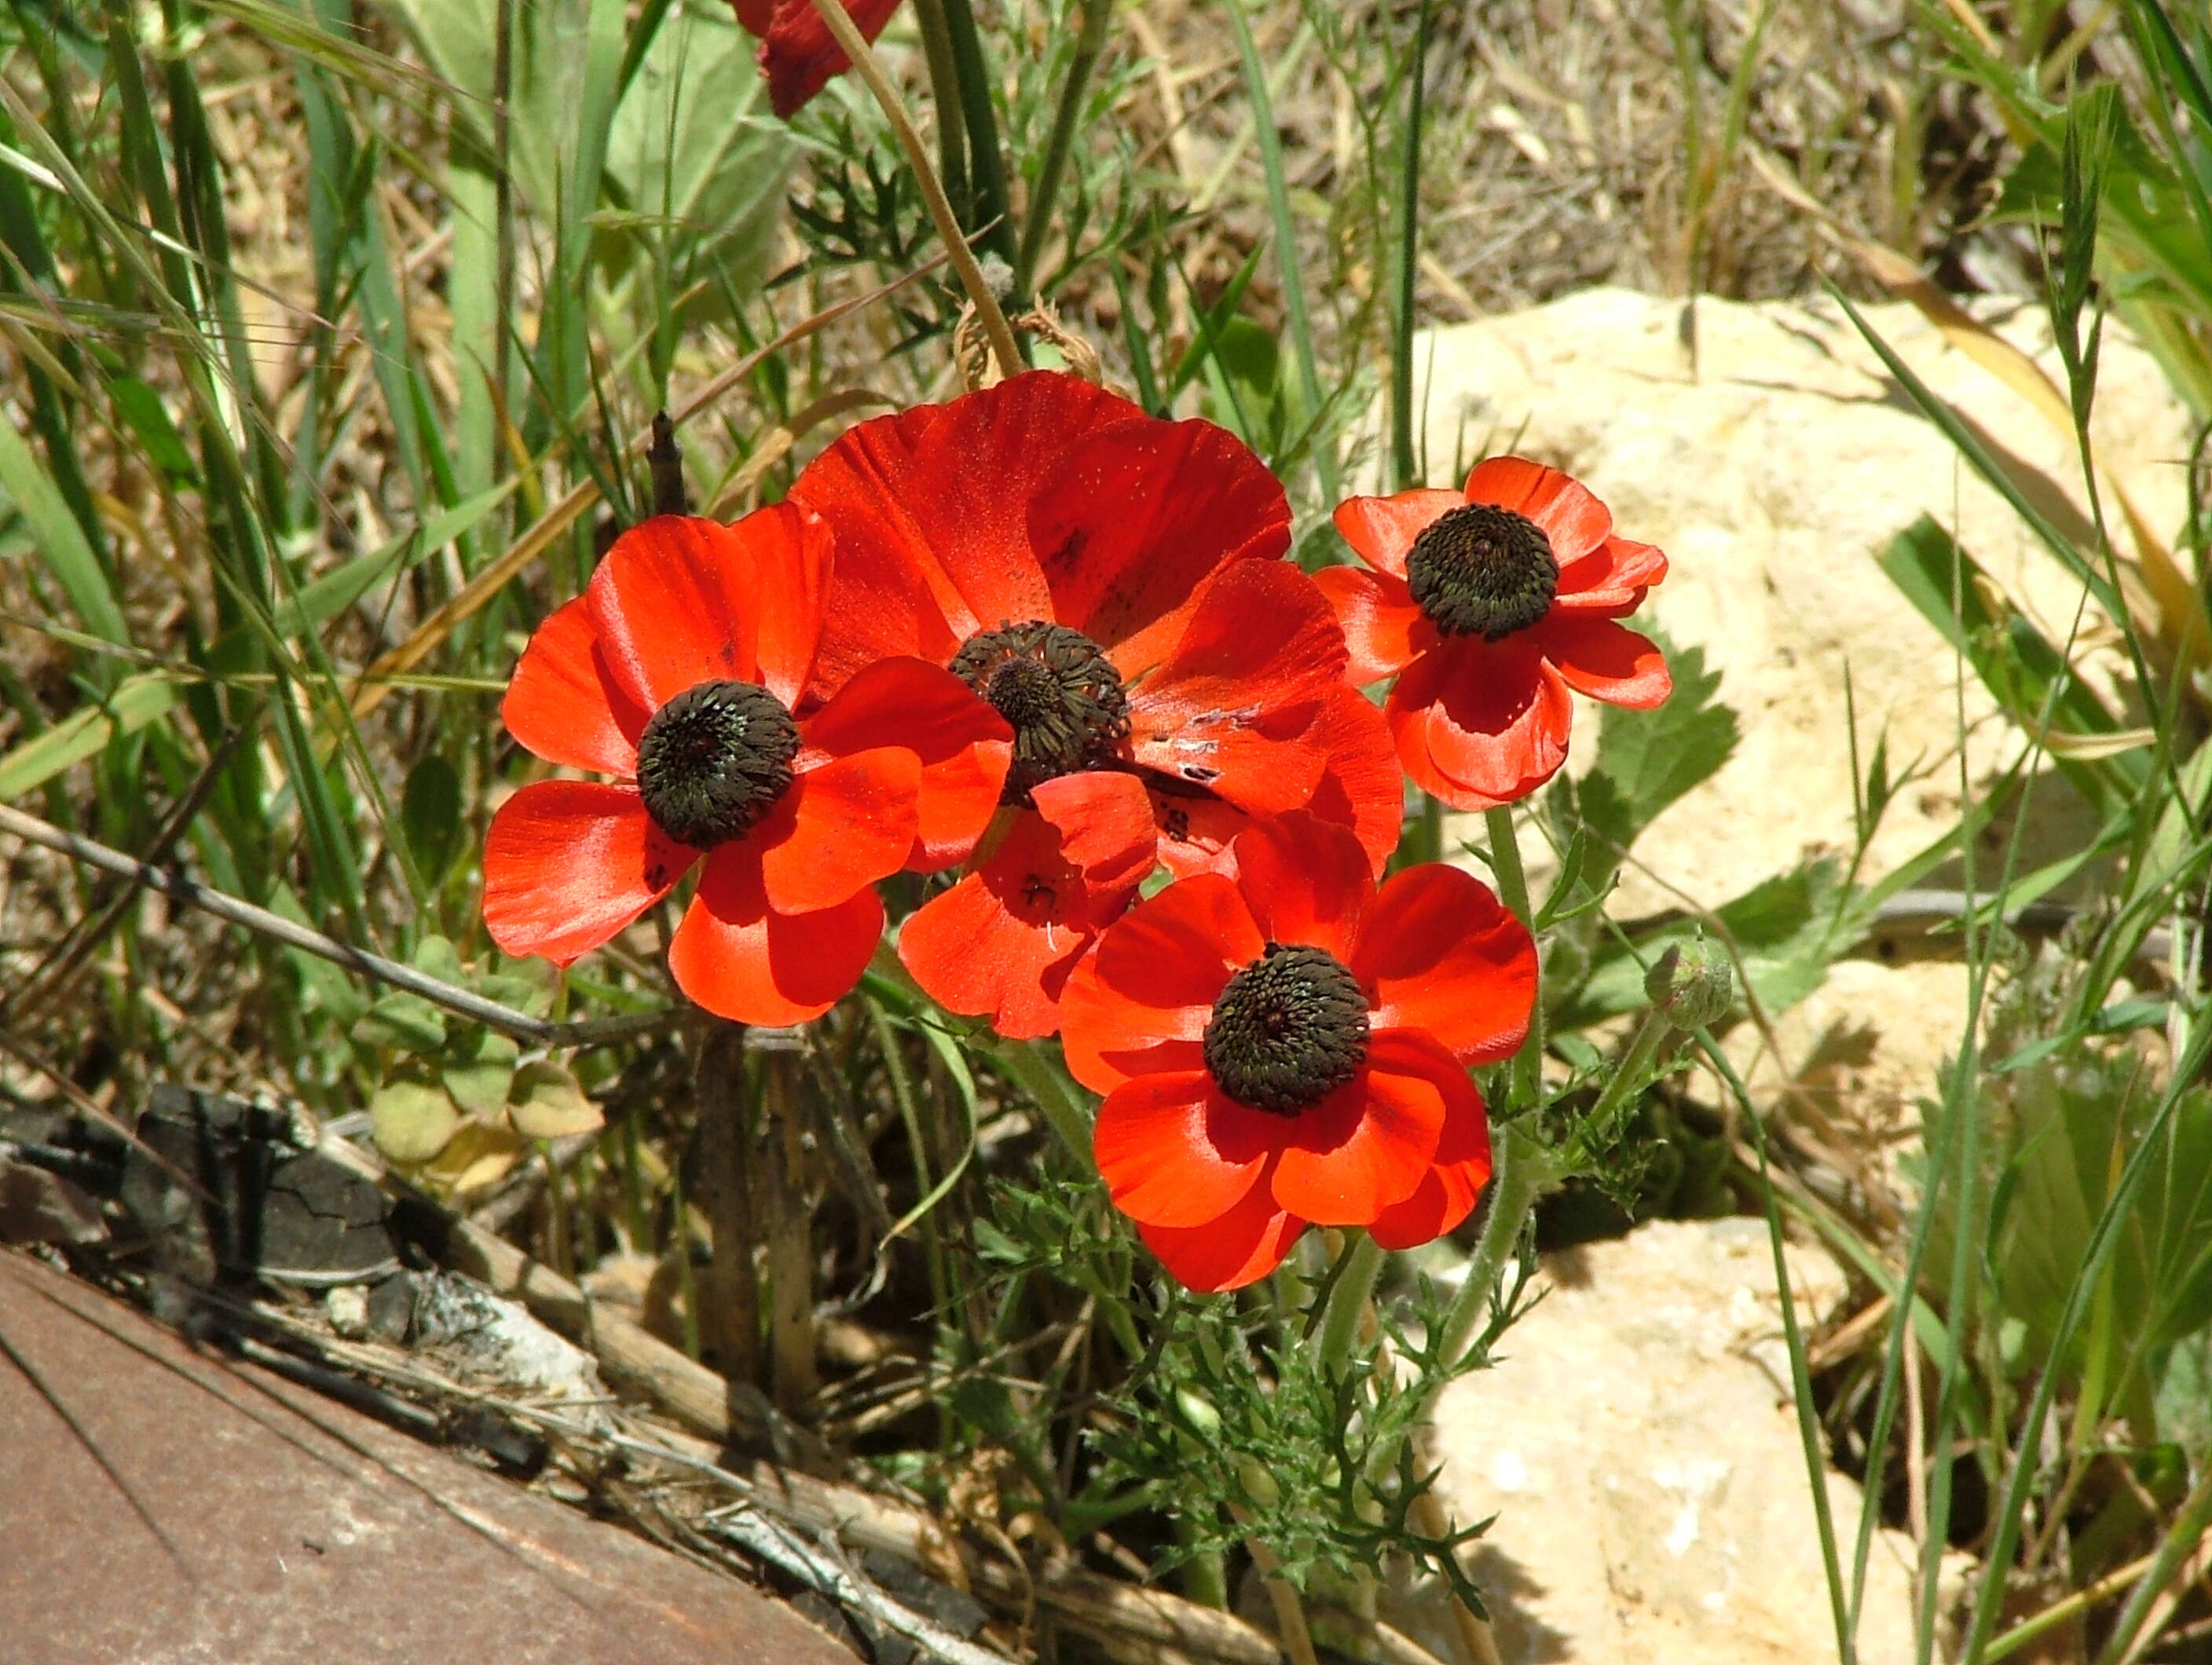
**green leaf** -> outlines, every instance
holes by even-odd
[[[462,1111],[482,1119],[494,1118],[506,1107],[515,1085],[519,1048],[512,1039],[487,1030],[477,1030],[480,1038],[471,1058],[453,1058],[449,1053],[449,1061],[441,1069],[441,1080]]]
[[[408,774],[402,793],[401,817],[403,836],[426,880],[434,886],[447,873],[459,852],[462,820],[461,788],[458,774],[445,758],[434,751],[422,757]]]
[[[516,1075],[510,1115],[516,1130],[526,1138],[547,1139],[594,1132],[605,1124],[599,1107],[585,1094],[574,1076],[563,1066],[541,1060],[524,1066]]]
[[[1674,687],[1666,702],[1647,712],[1604,705],[1601,714],[1596,763],[1579,787],[1582,813],[1593,831],[1623,850],[1668,806],[1721,769],[1741,738],[1736,714],[1717,699],[1722,673],[1706,669],[1702,647],[1675,648],[1655,630],[1649,632],[1666,653]]]
[[[86,629],[106,641],[126,644],[130,640],[126,624],[105,571],[85,531],[71,513],[63,496],[11,419],[0,419],[0,489],[23,514],[47,566]]]
[[[446,1030],[443,1015],[438,1008],[419,996],[405,992],[392,992],[376,1000],[368,1014],[353,1026],[355,1040],[372,1047],[392,1047],[420,1055],[434,1054],[446,1045]]]
[[[76,763],[98,755],[116,735],[131,733],[167,714],[180,697],[178,685],[162,674],[150,673],[127,678],[103,704],[86,706],[0,757],[0,799],[15,799],[37,788]]]
[[[121,375],[110,377],[106,384],[120,415],[143,447],[146,457],[173,483],[191,485],[198,482],[198,468],[158,392],[148,383],[137,377]]]
[[[1975,562],[1933,518],[1923,515],[1894,538],[1879,557],[1880,566],[1903,595],[1967,660],[1995,699],[2015,721],[2033,732],[2049,702],[2048,722],[2058,731],[2080,735],[2109,735],[2120,726],[2096,694],[2070,671],[2063,655],[2033,625],[2015,611],[1998,617],[1987,598],[2002,593]],[[2132,797],[2148,769],[2140,750],[2090,760],[2053,755],[2054,764],[2091,804],[2109,813]]]
[[[386,1084],[374,1096],[369,1108],[374,1139],[386,1158],[401,1166],[416,1166],[430,1161],[444,1150],[463,1120],[451,1098],[441,1089],[420,1083],[402,1081]]]
[[[730,18],[684,9],[669,15],[646,52],[617,110],[607,138],[604,178],[608,195],[620,201],[638,222],[635,230],[611,229],[601,216],[600,258],[610,277],[619,279],[663,244],[672,281],[679,289],[701,277],[711,280],[686,307],[693,322],[720,313],[730,298],[755,286],[765,265],[783,202],[783,186],[797,149],[787,130],[769,118],[760,93],[764,83],[756,61],[757,42]]]
[[[1857,907],[1844,904],[1842,873],[1836,861],[1823,858],[1761,883],[1716,911],[1727,939],[1741,956],[1742,974],[1769,1017],[1778,1015],[1818,988],[1839,947],[1855,938],[1861,927]],[[1575,994],[1558,1019],[1562,1027],[1582,1025],[1640,1009],[1646,1004],[1643,968],[1672,945],[1691,941],[1698,928],[1697,921],[1686,920],[1647,933],[1638,939],[1634,956],[1613,945],[1600,959],[1586,984]]]

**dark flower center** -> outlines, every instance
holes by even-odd
[[[1002,796],[1007,803],[1025,802],[1031,789],[1044,781],[1097,767],[1112,759],[1128,732],[1127,700],[1118,676],[1102,649],[1086,635],[1058,624],[1032,621],[979,634],[969,639],[951,661],[951,669],[1004,717],[1015,731],[1013,758]]]
[[[663,705],[647,721],[639,738],[637,781],[647,812],[666,835],[684,844],[704,850],[741,836],[768,815],[793,783],[792,762],[800,744],[798,728],[788,709],[764,688],[738,680],[714,680],[696,684]]]
[[[1493,505],[1474,503],[1447,512],[1421,532],[1407,557],[1407,574],[1413,600],[1442,632],[1455,635],[1480,635],[1492,642],[1530,627],[1547,617],[1557,590],[1558,566],[1547,534],[1527,516]]]
[[[1248,1107],[1289,1116],[1310,1107],[1354,1078],[1369,1049],[1370,1015],[1365,994],[1348,968],[1326,950],[1310,946],[1285,946],[1270,942],[1261,957],[1232,976],[1216,1001],[1204,1034],[1203,1054],[1208,1070],[1225,1094]]]

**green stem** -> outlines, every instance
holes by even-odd
[[[1267,76],[1251,30],[1247,9],[1252,0],[1230,0],[1224,9],[1236,38],[1248,99],[1253,108],[1255,143],[1266,181],[1285,311],[1298,370],[1304,422],[1317,422],[1324,404],[1313,334],[1300,268],[1296,226]],[[1324,499],[1333,502],[1340,495],[1337,459],[1328,436],[1316,434],[1314,458]]]
[[[1112,0],[1083,0],[1082,23],[1036,180],[1027,203],[1019,257],[1016,264],[1014,302],[1020,305],[1030,295],[1051,223],[1051,211],[1065,172],[1091,76],[1103,47],[1107,27],[1113,11]]]
[[[1485,812],[1494,875],[1504,905],[1534,933],[1534,918],[1510,807],[1497,807]],[[1540,971],[1538,986],[1533,995],[1528,1031],[1512,1062],[1511,1079],[1514,1112],[1517,1116],[1538,1107],[1540,1092],[1540,1062],[1544,1046],[1543,1000]]]
[[[1607,1136],[1609,1119],[1620,1109],[1636,1084],[1648,1072],[1651,1060],[1673,1026],[1656,1012],[1647,1012],[1628,1047],[1586,1119],[1592,1140],[1601,1141]]]
[[[1392,334],[1393,489],[1403,489],[1416,483],[1417,468],[1414,448],[1413,349],[1419,233],[1419,182],[1425,59],[1431,36],[1431,9],[1429,0],[1422,0],[1410,66],[1395,254],[1396,298]]]
[[[1095,1170],[1091,1118],[1079,1100],[1078,1090],[1033,1040],[1001,1042],[992,1054],[1031,1098],[1064,1145],[1086,1171]]]
[[[1453,1364],[1466,1352],[1508,1256],[1515,1253],[1525,1223],[1552,1174],[1548,1153],[1517,1124],[1510,1123],[1500,1129],[1493,1151],[1494,1167],[1488,1216],[1464,1280],[1446,1314],[1441,1330],[1440,1358]]]
[[[997,254],[1012,269],[1016,257],[1010,199],[998,133],[989,73],[969,0],[941,0],[968,138],[974,197],[969,229],[988,224],[991,228],[976,238],[986,249]]]
[[[922,39],[939,144],[940,173],[946,194],[966,222],[972,216],[968,176],[966,129],[950,32],[942,0],[916,0],[916,12]]]
[[[1361,1320],[1371,1308],[1374,1288],[1387,1255],[1371,1236],[1364,1233],[1345,1251],[1346,1263],[1337,1277],[1322,1330],[1320,1358],[1326,1370],[1341,1368],[1357,1342]]]

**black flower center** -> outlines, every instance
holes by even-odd
[[[1455,635],[1480,635],[1492,642],[1530,627],[1547,617],[1557,590],[1558,566],[1547,534],[1532,520],[1517,513],[1489,504],[1473,503],[1446,513],[1420,532],[1407,558],[1407,574],[1413,600],[1442,632]]]
[[[647,812],[668,836],[695,848],[708,849],[744,836],[766,816],[793,783],[792,762],[799,746],[799,731],[788,709],[763,688],[740,680],[714,680],[696,684],[663,705],[647,721],[639,738],[637,781]]]
[[[1086,635],[1058,624],[1032,621],[979,634],[969,639],[951,661],[951,669],[1006,718],[1015,732],[1013,758],[1002,796],[1007,803],[1025,802],[1031,789],[1043,781],[1097,767],[1113,758],[1128,732],[1127,700],[1118,676],[1102,649]]]
[[[1366,995],[1348,968],[1326,950],[1310,946],[1285,946],[1270,942],[1261,957],[1233,975],[1216,1001],[1203,1036],[1203,1054],[1209,1071],[1224,1092],[1243,1105],[1286,1116],[1306,1109],[1354,1078],[1369,1049],[1370,1015]]]

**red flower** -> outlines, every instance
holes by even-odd
[[[1173,1274],[1194,1290],[1238,1288],[1270,1273],[1308,1223],[1366,1228],[1385,1248],[1413,1247],[1451,1230],[1468,1216],[1492,1170],[1485,1109],[1466,1067],[1510,1058],[1525,1036],[1536,983],[1536,954],[1528,933],[1471,874],[1438,863],[1403,869],[1376,889],[1363,848],[1347,830],[1302,812],[1253,826],[1235,839],[1222,869],[1176,882],[1107,928],[1094,955],[1070,977],[1063,1006],[1066,1060],[1077,1079],[1106,1095],[1096,1123],[1095,1157],[1114,1200]]]
[[[484,854],[484,917],[502,951],[568,963],[611,937],[667,894],[703,854],[702,879],[670,947],[671,968],[681,988],[702,1006],[742,1023],[781,1026],[816,1017],[851,988],[874,951],[884,919],[872,882],[903,868],[927,870],[962,860],[995,810],[1011,750],[1005,721],[944,669],[905,658],[876,663],[804,719],[792,715],[813,669],[830,546],[827,527],[800,507],[779,504],[728,527],[701,518],[658,517],[623,535],[598,568],[586,592],[547,617],[524,652],[501,708],[506,725],[526,748],[548,761],[623,778],[617,783],[556,780],[524,786],[495,815]]]
[[[1374,571],[1336,567],[1318,575],[1346,630],[1355,683],[1397,676],[1385,708],[1401,763],[1415,783],[1455,808],[1487,809],[1524,797],[1556,773],[1567,755],[1571,690],[1618,705],[1645,709],[1662,702],[1672,688],[1667,665],[1655,644],[1614,622],[1634,610],[1668,570],[1661,550],[1613,536],[1609,510],[1582,485],[1559,471],[1508,456],[1479,464],[1462,494],[1431,489],[1347,500],[1334,512],[1337,528]]]
[[[850,60],[838,46],[811,0],[732,0],[740,26],[762,41],[757,58],[769,84],[772,107],[778,117],[787,118],[812,98],[835,76],[852,67]],[[844,0],[845,8],[865,39],[872,44],[881,34],[900,0]]]
[[[1126,907],[1158,859],[1182,872],[1204,865],[1251,818],[1306,807],[1354,827],[1377,866],[1397,841],[1401,792],[1381,715],[1346,685],[1343,635],[1316,584],[1286,561],[1290,519],[1282,489],[1249,448],[1210,422],[1160,421],[1103,388],[1065,374],[1037,371],[963,398],[856,425],[803,471],[790,494],[830,523],[837,544],[816,690],[825,695],[887,653],[948,665],[1007,715],[1017,734],[1006,823],[984,844],[978,868],[902,927],[901,956],[926,990],[951,1011],[987,1015],[1008,1036],[1051,1033],[1061,984],[1099,929]]]

